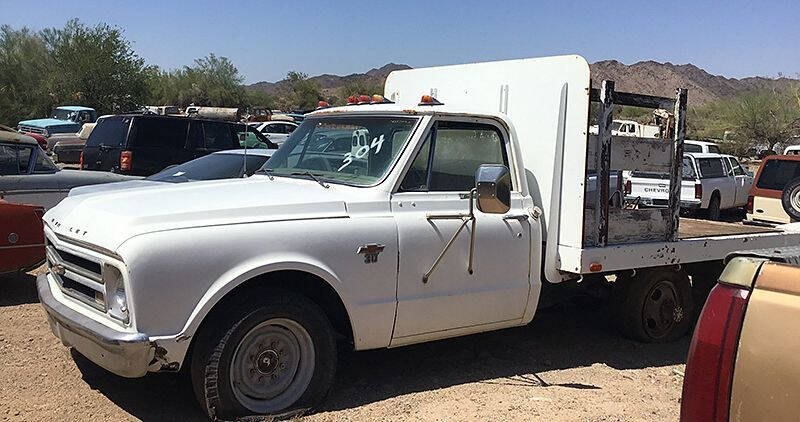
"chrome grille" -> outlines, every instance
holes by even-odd
[[[106,311],[105,288],[102,276],[102,263],[91,259],[80,256],[65,250],[56,248],[48,239],[46,245],[46,253],[48,268],[64,293],[81,301],[101,311]]]
[[[22,125],[20,126],[19,127],[19,131],[22,132],[34,133],[38,134],[42,134],[44,133],[44,129],[40,128]]]

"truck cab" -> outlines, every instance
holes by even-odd
[[[20,121],[18,124],[18,131],[25,133],[33,133],[48,137],[52,134],[59,133],[74,133],[78,132],[84,123],[94,123],[97,119],[97,112],[92,108],[80,106],[60,106],[55,108],[49,118]]]

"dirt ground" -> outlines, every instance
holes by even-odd
[[[677,420],[688,337],[671,344],[641,344],[619,338],[609,327],[603,304],[593,299],[580,297],[565,304],[541,312],[530,326],[388,350],[341,353],[336,383],[321,410],[302,419],[310,421],[373,420],[501,420],[596,421]],[[187,382],[174,374],[152,374],[140,379],[125,379],[109,374],[76,354],[77,365],[70,353],[50,332],[36,294],[33,275],[0,278],[0,421],[68,420],[203,420]]]

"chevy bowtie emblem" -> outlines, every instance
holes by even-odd
[[[374,244],[368,244],[360,245],[357,249],[355,253],[358,254],[364,254],[365,257],[364,262],[368,264],[377,262],[379,253],[383,252],[385,245],[372,243]]]

